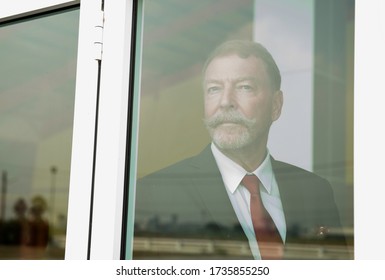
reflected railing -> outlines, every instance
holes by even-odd
[[[196,239],[157,238],[159,237],[138,237],[134,239],[133,247],[136,259],[175,259],[188,257],[192,259],[243,259],[248,257],[249,246],[247,242],[239,241]],[[323,245],[317,244],[288,244],[285,248],[284,259],[351,259],[354,253],[353,248],[339,245],[327,244]],[[276,250],[272,246],[271,250]]]

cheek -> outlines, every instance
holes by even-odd
[[[249,118],[250,119],[254,119],[261,120],[270,119],[271,117],[272,112],[271,111],[271,107],[268,102],[250,102],[245,104],[241,107],[242,109],[241,110],[245,117]]]
[[[258,102],[254,102],[248,101],[250,102],[244,102],[238,106],[239,110],[241,111],[244,116],[250,119],[257,118],[263,113],[261,110],[261,106]]]
[[[206,117],[209,117],[215,113],[215,109],[216,107],[213,102],[212,102],[205,100],[204,105],[204,113]]]

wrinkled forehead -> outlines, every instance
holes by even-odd
[[[251,64],[254,64],[254,66],[259,68],[259,71],[266,71],[267,78],[270,82],[272,88],[276,90],[280,90],[280,74],[275,72],[274,68],[270,66],[268,61],[261,55],[257,55],[253,53],[246,53],[235,51],[223,53],[218,53],[217,55],[213,56],[207,60],[203,68],[202,75],[205,81],[207,69],[212,68],[212,64],[217,64],[218,61],[225,60],[231,57],[236,58],[240,61],[247,61]],[[235,65],[228,64],[224,64],[223,67],[228,67],[226,68],[231,69],[235,67]]]
[[[270,82],[271,80],[271,85],[274,90],[279,90],[281,85],[281,78],[279,69],[274,59],[267,49],[261,45],[257,43],[245,42],[239,42],[230,42],[226,43],[214,50],[214,51],[206,60],[203,66],[202,71],[202,76],[204,77],[208,67],[215,59],[228,56],[235,55],[241,58],[247,59],[248,58],[255,58],[261,61],[265,68],[269,76]]]
[[[231,50],[233,51],[222,52],[218,53],[215,55],[208,58],[205,63],[202,70],[203,74],[205,74],[206,71],[210,64],[215,60],[217,60],[223,58],[234,56],[236,56],[243,59],[251,58],[253,57],[254,58],[261,59],[261,57],[260,56],[248,53],[244,53],[237,51]]]
[[[258,80],[258,82],[264,81],[270,84],[272,82],[268,73],[266,64],[261,58],[250,55],[247,57],[242,57],[235,53],[231,53],[233,54],[218,56],[213,58],[207,65],[204,73],[203,74],[203,84],[212,81],[239,81],[248,79],[249,80],[253,79]]]

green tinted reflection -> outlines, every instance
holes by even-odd
[[[71,10],[66,12],[12,24],[0,27],[0,168],[2,179],[1,183],[0,220],[0,259],[64,259],[64,251],[70,166],[74,103],[79,10]]]
[[[202,69],[209,53],[224,41],[236,40],[257,41],[266,47],[276,61],[282,77],[283,106],[281,115],[271,128],[267,145],[269,152],[274,159],[312,172],[307,173],[273,161],[272,171],[279,193],[277,212],[271,206],[270,211],[277,214],[277,224],[285,237],[284,259],[350,259],[354,257],[353,212],[353,67],[354,1],[249,0],[239,1],[226,0],[206,1],[142,0],[143,8],[139,22],[136,68],[130,172],[126,259],[260,259],[251,222],[252,215],[246,214],[248,198],[241,200],[239,195],[230,195],[224,186],[239,173],[225,168],[220,170],[220,162],[245,163],[252,149],[238,150],[231,147],[228,161],[214,159],[210,146],[211,140],[202,121],[208,107],[202,89]],[[229,67],[228,61],[215,68],[216,77],[211,70],[211,81],[227,82],[239,78],[229,70],[225,75],[219,69],[245,69],[249,67]],[[319,180],[313,173],[327,180]],[[221,135],[230,136],[230,130]],[[231,186],[242,189],[238,183]],[[234,108],[241,104],[233,102]]]

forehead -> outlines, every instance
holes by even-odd
[[[261,59],[251,55],[245,59],[235,54],[230,55],[220,56],[213,59],[208,65],[204,74],[204,80],[207,81],[213,79],[241,79],[247,77],[252,77],[259,80],[269,80],[265,63]]]

